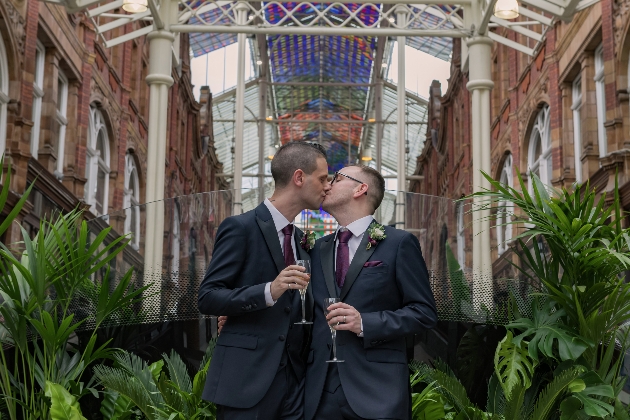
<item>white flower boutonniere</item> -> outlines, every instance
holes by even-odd
[[[306,230],[300,242],[301,247],[308,252],[309,251],[314,247],[316,239],[314,231]]]
[[[385,230],[384,226],[378,223],[374,223],[367,229],[368,237],[368,242],[366,248],[367,251],[372,247],[377,245],[380,241],[386,238]]]

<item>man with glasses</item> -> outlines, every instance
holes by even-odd
[[[321,207],[335,217],[340,226],[336,232],[317,241],[311,253],[312,274],[311,285],[314,297],[313,334],[307,365],[305,396],[305,420],[409,419],[411,405],[405,338],[435,325],[437,321],[435,302],[429,283],[428,272],[416,237],[407,232],[378,224],[372,216],[383,200],[386,183],[380,173],[369,167],[359,165],[345,167],[331,179],[331,188]],[[336,329],[337,363],[328,363],[333,342],[329,325]],[[337,298],[341,301],[324,308],[324,299]],[[324,309],[331,311],[324,317]]]
[[[307,288],[309,279],[303,268],[296,265],[296,261],[309,259],[308,253],[299,245],[303,234],[291,223],[303,209],[318,209],[330,187],[328,180],[328,169],[325,152],[321,147],[304,142],[290,142],[279,148],[271,164],[271,170],[275,183],[275,192],[255,209],[244,214],[227,218],[218,229],[212,259],[199,290],[198,304],[201,314],[228,316],[221,321],[222,328],[207,376],[202,398],[217,404],[217,420],[303,420],[303,400],[305,365],[311,326],[294,324],[302,319],[301,295],[294,290]],[[307,320],[312,317],[312,297],[307,290]]]

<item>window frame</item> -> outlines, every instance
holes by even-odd
[[[606,105],[605,82],[605,66],[603,54],[603,44],[600,44],[595,51],[595,74],[594,78],[596,91],[596,99],[597,121],[598,135],[599,157],[601,158],[607,156],[607,137],[606,130],[604,125],[606,120]]]
[[[87,181],[85,185],[85,200],[90,206],[90,211],[98,216],[103,216],[107,214],[108,209],[109,187],[110,163],[109,137],[106,124],[101,111],[94,104],[90,106],[89,128],[88,133],[87,156],[86,175]],[[103,198],[101,204],[103,213],[99,212],[96,207],[97,202],[96,198],[98,185],[98,176],[99,170],[105,171],[105,179],[103,193]],[[103,132],[103,143],[106,156],[102,157],[100,152],[97,148],[98,135]]]
[[[533,190],[533,183],[530,176],[537,171],[541,180],[544,185],[551,186],[551,181],[553,169],[552,160],[552,151],[550,121],[550,108],[548,104],[545,104],[536,115],[536,121],[531,131],[530,136],[528,155],[528,168],[527,173],[529,182],[528,189],[532,194]],[[537,142],[541,142],[541,154],[535,159],[534,155],[536,151]]]
[[[575,161],[575,174],[576,182],[581,183],[583,179],[582,174],[582,165],[581,160],[582,148],[581,109],[583,104],[582,83],[582,77],[578,76],[572,83],[572,103],[571,107],[573,116],[573,137]]]
[[[40,133],[41,129],[42,105],[44,94],[44,89],[45,57],[46,53],[45,48],[41,42],[38,39],[36,43],[35,68],[33,85],[32,104],[32,117],[33,125],[31,129],[30,150],[31,155],[37,159],[38,157]]]
[[[124,201],[123,208],[125,208],[125,213],[124,234],[131,233],[132,236],[130,244],[134,250],[139,250],[140,234],[140,210],[139,189],[140,187],[138,169],[132,154],[127,153],[125,157],[125,170]],[[133,215],[135,215],[135,226],[131,225]]]
[[[499,256],[503,254],[509,247],[509,245],[512,241],[512,225],[509,224],[511,216],[513,213],[513,203],[509,201],[499,201],[497,211],[497,223],[496,227],[497,231],[497,247]],[[499,177],[499,182],[508,187],[513,188],[513,158],[511,153],[509,152],[504,161],[500,176]]]
[[[465,247],[465,232],[464,209],[464,201],[457,202],[456,212],[457,228],[456,232],[457,248],[457,258],[461,269],[465,267],[466,260]]]
[[[67,116],[67,106],[68,98],[69,82],[63,71],[59,70],[57,81],[57,102],[62,102],[56,104],[55,116],[56,120],[59,125],[59,131],[57,134],[57,155],[56,168],[54,174],[60,181],[63,180],[63,175],[65,152],[65,143],[66,131],[68,123]]]

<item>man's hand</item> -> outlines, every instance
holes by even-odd
[[[218,318],[217,331],[217,335],[219,335],[228,318],[227,316],[219,316]]]
[[[308,274],[304,273],[305,268],[297,265],[291,265],[282,270],[270,286],[270,290],[271,296],[274,301],[277,301],[286,290],[293,289],[305,289],[308,285],[310,278]]]
[[[361,325],[361,315],[355,308],[343,302],[339,302],[329,306],[330,311],[326,318],[329,325],[333,326],[335,330],[344,330],[351,331],[358,335],[362,332]]]

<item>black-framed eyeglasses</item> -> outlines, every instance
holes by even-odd
[[[334,184],[337,179],[339,175],[343,176],[349,179],[359,183],[361,184],[365,184],[364,182],[345,174],[339,171],[336,171],[330,183],[331,187]],[[364,194],[367,195],[367,192]]]

